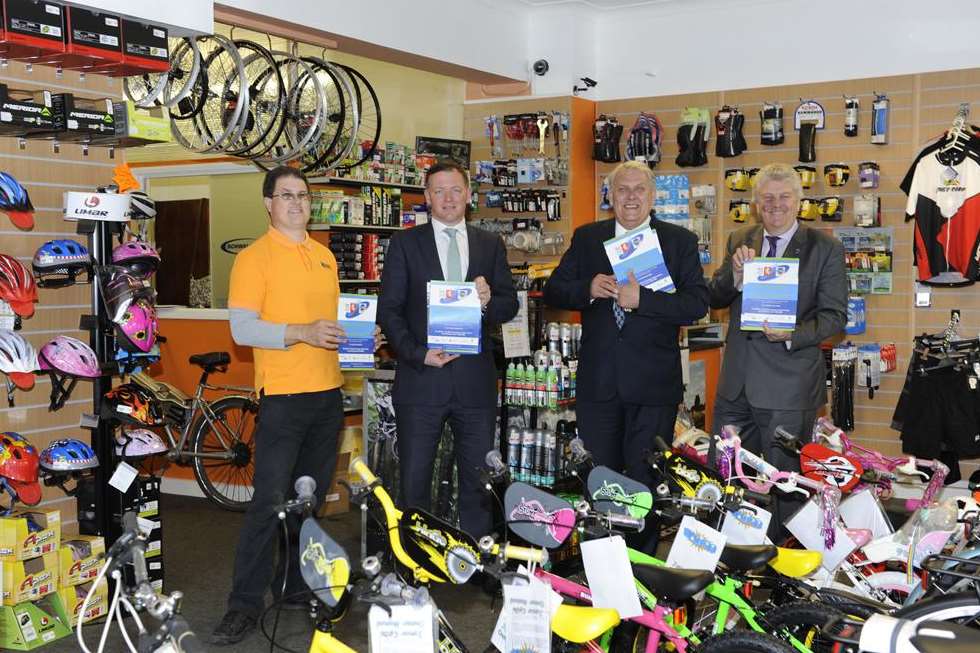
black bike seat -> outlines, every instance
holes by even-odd
[[[655,565],[650,565],[639,563],[631,563],[634,576],[642,582],[658,599],[671,603],[680,603],[696,594],[709,585],[714,581],[714,575],[709,572],[700,570],[678,569]]]
[[[726,544],[719,560],[730,570],[735,572],[748,571],[761,567],[777,556],[778,551],[775,545],[740,545]]]
[[[910,638],[912,645],[922,653],[975,653],[980,647],[980,633],[975,629],[949,622],[927,621],[920,624],[917,628],[917,634]]]
[[[192,364],[197,365],[205,369],[220,366],[228,365],[231,360],[229,352],[209,352],[207,353],[195,354],[190,356],[188,361]]]

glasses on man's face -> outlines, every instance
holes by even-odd
[[[273,194],[272,197],[280,199],[285,202],[290,203],[297,201],[304,203],[310,201],[310,194],[307,192],[300,192],[295,194],[290,192],[283,192],[281,193]]]

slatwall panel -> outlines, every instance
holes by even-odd
[[[116,150],[114,159],[110,159],[106,148],[90,147],[86,156],[81,145],[61,143],[59,153],[54,153],[51,142],[28,140],[24,149],[19,148],[16,138],[0,137],[0,169],[11,173],[27,188],[36,209],[34,229],[22,232],[0,214],[0,252],[14,256],[29,266],[35,250],[44,242],[57,238],[75,238],[86,244],[85,237],[75,236],[75,225],[62,220],[63,193],[68,190],[88,190],[111,181],[112,168],[124,159],[124,151]],[[91,382],[79,381],[70,399],[63,408],[55,412],[48,411],[50,384],[48,378],[39,376],[31,392],[15,391],[15,406],[9,409],[5,401],[0,401],[0,431],[12,430],[27,436],[40,450],[56,438],[75,437],[90,443],[91,432],[79,427],[81,414],[93,412]],[[34,316],[23,321],[22,333],[37,349],[60,333],[88,341],[88,333],[78,330],[79,316],[90,311],[90,289],[87,285],[61,289],[41,289]],[[23,63],[13,61],[0,69],[0,81],[15,89],[48,89],[54,92],[70,92],[85,98],[121,98],[119,81],[108,77],[92,75],[81,76],[75,71],[65,71],[59,78],[53,68],[34,66],[30,72]],[[75,499],[67,497],[59,489],[45,487],[42,505],[60,508],[66,532],[77,532]]]
[[[598,102],[597,112],[617,116],[628,132],[640,110],[655,113],[665,125],[663,162],[655,169],[658,174],[687,173],[691,184],[713,184],[718,192],[718,212],[712,228],[712,263],[705,268],[710,275],[720,260],[729,233],[740,226],[726,217],[730,199],[751,199],[750,192],[731,192],[724,187],[724,169],[760,167],[773,161],[798,165],[798,136],[792,127],[792,114],[801,99],[817,99],[827,112],[825,129],[817,132],[815,162],[807,164],[818,168],[818,181],[804,194],[810,198],[837,195],[844,199],[845,210],[842,223],[811,222],[807,226],[829,230],[836,226],[853,226],[853,197],[862,192],[857,183],[857,165],[863,161],[877,161],[881,168],[880,187],[875,191],[882,200],[882,226],[894,227],[893,294],[867,296],[868,328],[854,342],[895,342],[898,350],[898,371],[884,376],[874,399],[857,389],[855,439],[887,453],[900,453],[899,434],[888,427],[903,383],[914,334],[941,331],[947,323],[951,307],[961,309],[961,335],[970,336],[980,333],[980,299],[975,286],[964,289],[934,289],[931,309],[913,309],[912,225],[904,222],[905,196],[897,186],[920,149],[942,133],[954,116],[960,102],[972,102],[975,119],[980,109],[980,68],[961,71],[705,93]],[[744,132],[749,149],[741,155],[727,160],[714,156],[715,134],[708,144],[708,165],[697,168],[679,168],[673,163],[678,151],[676,136],[681,108],[688,106],[707,106],[713,114],[724,104],[736,105],[747,117]],[[763,101],[780,101],[784,107],[785,142],[779,146],[761,146],[759,110]],[[887,94],[891,101],[888,145],[870,145],[871,105],[875,92]],[[843,94],[860,97],[859,135],[853,139],[843,135],[844,106]],[[823,184],[822,166],[840,162],[851,165],[851,178],[844,187],[829,188]],[[596,163],[596,192],[614,165]],[[977,460],[960,464],[965,477],[977,468]],[[714,317],[727,319],[727,311]],[[597,217],[607,217],[597,209]]]

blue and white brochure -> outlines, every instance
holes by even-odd
[[[428,300],[427,346],[431,349],[440,349],[448,353],[467,354],[476,354],[481,352],[481,340],[482,318],[481,306],[475,283],[469,282],[456,282],[430,281],[427,288]]]
[[[799,274],[799,259],[791,258],[758,258],[745,263],[743,271],[743,292],[741,316],[741,331],[763,331],[763,324],[767,322],[770,329],[785,330],[795,330],[798,296]]]
[[[346,341],[342,342],[338,348],[340,367],[346,370],[361,370],[373,369],[375,361],[374,356],[375,343],[374,336],[377,313],[378,300],[377,296],[356,294],[339,294],[338,321],[346,334]]]
[[[647,225],[629,231],[621,236],[604,241],[605,250],[619,284],[624,285],[629,282],[628,273],[631,269],[639,284],[654,291],[675,292],[675,287],[665,262],[657,233]]]

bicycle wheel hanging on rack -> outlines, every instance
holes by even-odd
[[[320,60],[321,68],[331,71],[333,77],[337,82],[338,93],[341,97],[346,108],[344,112],[333,116],[338,131],[337,138],[332,147],[321,149],[317,152],[310,152],[300,160],[305,172],[317,171],[325,174],[349,156],[356,143],[356,136],[359,124],[360,108],[356,92],[356,87],[349,74],[339,66]]]
[[[334,62],[334,65],[344,70],[349,76],[354,86],[358,108],[358,126],[355,138],[355,148],[348,161],[341,162],[336,168],[343,170],[348,170],[357,166],[372,158],[377,150],[381,129],[381,115],[380,104],[373,88],[365,77],[354,68]],[[360,156],[357,156],[357,147],[360,147]]]
[[[243,129],[237,140],[224,148],[225,153],[237,156],[246,156],[252,153],[261,154],[270,149],[279,137],[284,125],[284,107],[287,95],[285,86],[281,73],[271,52],[259,44],[249,41],[235,40],[234,44],[243,60],[245,76],[248,81],[249,101],[242,114]]]
[[[166,83],[163,87],[159,102],[167,107],[174,107],[191,94],[201,70],[202,62],[202,57],[195,38],[188,37],[181,40],[177,47],[173,49]]]
[[[344,129],[356,112],[355,106],[351,104],[351,95],[345,81],[338,70],[323,60],[313,57],[303,57],[305,61],[313,67],[324,90],[326,108],[323,131],[319,138],[310,142],[299,157],[302,168],[306,173],[316,169],[318,161],[330,155],[340,144]]]

